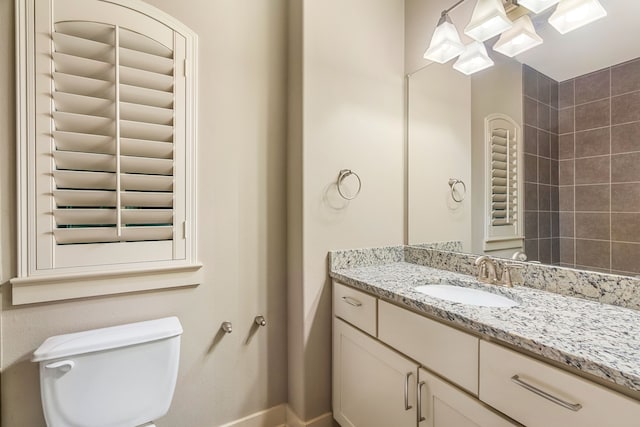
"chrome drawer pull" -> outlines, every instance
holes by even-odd
[[[404,392],[404,403],[405,411],[412,409],[412,407],[409,403],[409,381],[411,377],[413,374],[412,372],[408,372],[405,377]]]
[[[417,409],[418,423],[419,423],[426,420],[426,419],[422,414],[422,389],[426,382],[422,381],[418,384],[417,389],[417,403],[418,407]]]
[[[576,412],[582,408],[582,405],[578,403],[570,403],[565,401],[542,390],[520,379],[519,375],[515,375],[510,379],[518,385],[544,398],[565,408]]]
[[[361,302],[351,297],[345,296],[343,296],[342,299],[348,304],[355,307],[359,307],[363,305]]]

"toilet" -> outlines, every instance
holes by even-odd
[[[50,337],[34,352],[32,362],[39,362],[42,406],[48,427],[119,427],[154,426],[153,422],[167,413],[174,393],[179,363],[180,339],[183,329],[176,316],[159,319]]]

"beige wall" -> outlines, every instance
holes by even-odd
[[[178,385],[170,413],[158,422],[158,426],[203,427],[214,426],[287,401],[286,309],[286,127],[286,0],[147,0],[152,4],[178,18],[200,35],[199,108],[199,257],[204,265],[204,282],[196,288],[143,293],[12,308],[7,280],[15,271],[15,242],[13,237],[15,201],[13,68],[13,0],[0,0],[0,151],[0,222],[3,308],[1,320],[2,346],[2,427],[37,427],[45,425],[40,408],[37,366],[29,361],[31,352],[47,337],[51,335],[172,315],[178,315],[184,327]],[[223,337],[217,332],[223,320],[233,321],[234,333]],[[252,329],[253,316],[264,313],[268,322],[267,328]]]
[[[302,23],[298,29],[302,45],[290,53],[298,56],[299,75],[289,77],[299,92],[301,105],[292,109],[292,118],[301,112],[301,125],[290,124],[290,130],[296,131],[296,138],[291,139],[290,158],[302,158],[302,168],[291,168],[290,182],[299,190],[290,196],[301,200],[298,222],[289,224],[290,240],[295,242],[290,258],[289,327],[289,392],[291,405],[301,418],[308,420],[330,411],[331,323],[330,281],[327,275],[327,250],[400,244],[403,238],[403,74],[404,2],[400,0],[292,0]],[[335,185],[340,169],[352,169],[362,178],[362,193],[349,204],[339,198]]]
[[[471,79],[451,68],[449,64],[434,63],[410,76],[408,80],[408,194],[408,244],[416,244],[456,240],[462,242],[465,252],[471,250],[471,196],[476,189],[471,180]],[[453,200],[448,182],[450,178],[462,180],[466,186],[466,193],[462,202],[458,203]],[[459,184],[455,189],[463,191]],[[463,196],[457,192],[457,197]]]

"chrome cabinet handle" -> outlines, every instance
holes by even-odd
[[[426,384],[424,381],[420,381],[420,383],[418,383],[418,423],[420,423],[427,419],[426,418],[422,416],[422,386]]]
[[[535,394],[572,411],[576,412],[582,408],[582,405],[578,403],[570,403],[565,401],[530,384],[520,379],[519,375],[515,375],[511,377],[512,381],[518,385]]]
[[[412,409],[412,407],[409,403],[409,381],[410,379],[413,374],[413,372],[408,372],[405,377],[404,392],[404,403],[405,411]]]
[[[342,299],[348,304],[355,307],[359,307],[362,306],[362,303],[356,299],[347,296],[343,296]]]

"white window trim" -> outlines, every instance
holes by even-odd
[[[17,209],[17,261],[18,277],[12,279],[12,304],[24,304],[157,289],[197,285],[202,280],[199,271],[202,266],[197,260],[197,185],[195,172],[197,164],[197,144],[193,144],[192,149],[185,160],[185,171],[194,171],[185,173],[187,193],[192,195],[188,199],[185,233],[188,237],[185,260],[109,265],[97,268],[79,268],[72,271],[37,271],[34,266],[36,237],[34,199],[35,175],[30,164],[35,112],[34,97],[35,75],[34,62],[27,54],[34,51],[33,20],[34,13],[32,0],[16,0],[16,112]],[[190,77],[191,84],[186,87],[186,107],[189,120],[186,127],[186,138],[191,139],[197,138],[198,121],[197,112],[197,74],[198,66],[197,62],[198,40],[195,33],[176,19],[154,7],[138,0],[102,0],[147,14],[181,34],[186,40],[186,52],[185,71]]]

